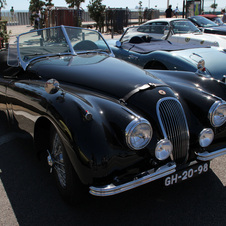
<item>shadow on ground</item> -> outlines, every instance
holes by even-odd
[[[192,180],[166,188],[162,186],[162,182],[156,182],[113,197],[102,198],[90,196],[88,200],[78,206],[74,207],[67,205],[61,198],[57,191],[53,177],[49,174],[49,170],[44,160],[39,161],[34,153],[31,139],[22,139],[20,138],[1,146],[0,159],[1,179],[18,221],[19,225],[139,225],[207,225],[226,225],[225,209],[226,205],[226,189],[212,170],[202,176],[194,178]]]

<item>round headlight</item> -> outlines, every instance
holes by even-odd
[[[155,151],[155,155],[158,160],[164,160],[168,158],[172,152],[173,148],[173,146],[171,142],[167,139],[163,139],[161,140],[157,143],[157,145]]]
[[[201,147],[205,147],[209,146],[212,142],[214,138],[214,133],[212,129],[210,128],[206,128],[202,130],[199,136],[199,143]]]
[[[226,120],[226,103],[224,102],[216,101],[211,107],[209,111],[209,118],[212,126],[217,127],[218,127],[224,124]]]
[[[147,146],[150,141],[152,137],[152,132],[153,134],[152,128],[149,122],[146,120],[142,118],[138,118],[140,119],[135,119],[129,123],[127,127],[126,128],[125,135],[126,133],[126,140],[127,144],[131,149],[138,150],[143,148]]]

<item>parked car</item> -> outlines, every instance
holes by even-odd
[[[225,27],[225,25],[222,20],[221,17],[221,15],[217,16],[219,15],[213,14],[202,14],[204,15],[199,15],[206,18],[210,20],[219,25],[224,25]]]
[[[166,187],[205,173],[209,168],[209,161],[226,153],[226,128],[225,123],[226,119],[225,84],[212,79],[199,76],[192,72],[177,72],[178,79],[169,86],[151,73],[116,58],[99,32],[87,29],[61,26],[52,28],[37,30],[22,34],[17,37],[17,48],[9,48],[9,56],[6,51],[0,51],[0,109],[13,128],[29,134],[33,137],[36,150],[47,152],[47,162],[56,179],[59,190],[64,199],[78,201],[89,191],[94,196],[107,196],[114,195],[162,178]],[[164,71],[162,76],[174,72]],[[188,78],[182,82],[183,76]]]
[[[170,70],[193,71],[193,72],[200,71],[198,68],[201,62],[205,62],[206,66],[205,68],[203,65],[204,73],[217,79],[222,80],[226,72],[226,52],[217,48],[211,48],[204,45],[187,44],[185,45],[181,43],[172,42],[168,40],[159,39],[159,31],[165,30],[165,25],[147,25],[143,26],[139,26],[128,28],[124,33],[119,40],[109,40],[108,43],[117,58],[130,62],[144,69],[157,69]],[[160,37],[164,36],[163,32]]]
[[[170,41],[186,44],[188,43],[197,44],[202,44],[211,46],[215,46],[219,47],[223,49],[226,49],[226,36],[222,35],[219,35],[204,33],[191,22],[190,20],[181,18],[159,18],[161,19],[156,19],[150,20],[143,24],[144,26],[147,25],[151,26],[160,25],[165,26],[164,30],[159,31],[159,34],[156,33],[155,37],[157,38],[161,38],[164,33],[169,36],[168,39]]]
[[[226,35],[226,27],[222,21],[221,20],[222,24],[221,25],[217,24],[214,22],[202,16],[194,16],[187,18],[192,22],[200,29],[205,33],[220,35]]]

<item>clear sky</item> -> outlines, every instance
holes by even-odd
[[[104,0],[101,3],[107,6],[114,7],[123,8],[128,7],[129,9],[133,9],[140,4],[138,4],[140,0]],[[6,0],[7,4],[7,5],[4,10],[10,10],[11,6],[13,6],[15,11],[16,10],[28,10],[30,0]],[[161,10],[166,8],[167,4],[167,0],[141,0],[142,1],[142,5],[144,8],[147,7],[161,9]],[[172,6],[173,10],[178,4],[179,9],[181,9],[183,4],[183,0],[169,0],[169,2]],[[67,7],[68,6],[65,1],[66,0],[54,0],[52,1],[55,6],[63,6]],[[218,5],[217,10],[219,12],[221,8],[225,8],[226,6],[226,1],[224,0],[215,0]],[[214,3],[214,0],[203,0],[205,1],[204,6],[207,7]],[[87,5],[89,4],[89,0],[85,0],[85,4],[84,2],[81,6],[85,9],[87,9]]]

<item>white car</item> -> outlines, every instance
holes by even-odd
[[[211,34],[207,34],[200,31],[192,22],[187,19],[173,18],[159,18],[161,19],[156,19],[150,20],[140,26],[139,31],[141,32],[148,33],[152,33],[152,38],[153,37],[158,38],[163,38],[164,35],[167,40],[174,42],[181,43],[198,44],[202,44],[206,46],[212,46],[219,47],[222,49],[226,49],[226,36]],[[155,31],[154,32],[155,29],[159,29]]]

